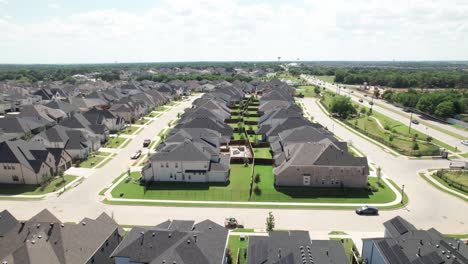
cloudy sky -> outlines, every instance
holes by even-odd
[[[279,55],[285,60],[410,60],[468,60],[468,0],[301,0],[161,0],[157,1],[141,0],[0,0],[0,63],[77,63],[179,61],[202,61],[275,60]]]

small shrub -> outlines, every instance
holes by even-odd
[[[255,176],[254,181],[255,183],[259,183],[261,181],[260,176],[260,175],[258,172]]]
[[[254,189],[254,191],[255,195],[259,195],[257,196],[261,195],[262,192],[259,186],[257,184]]]

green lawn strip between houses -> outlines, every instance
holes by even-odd
[[[104,157],[90,154],[87,159],[81,162],[80,162],[78,167],[89,168],[93,168],[98,164],[106,158]]]
[[[369,184],[379,190],[376,193],[369,190],[349,188],[320,188],[298,187],[282,187],[276,188],[274,185],[274,177],[271,165],[256,165],[254,172],[254,186],[251,201],[262,202],[293,202],[316,203],[377,203],[389,203],[396,199],[396,194],[382,180],[379,186],[377,177],[369,177]],[[260,174],[260,180],[257,184],[257,173]]]
[[[123,194],[122,198],[142,199],[171,200],[220,201],[248,201],[251,172],[251,165],[247,167],[240,164],[231,164],[230,181],[227,183],[216,183],[174,182],[155,182],[148,186],[145,192],[143,185],[139,184],[137,179],[140,178],[140,173],[136,172],[130,174],[133,180],[128,182],[124,180],[112,190],[112,195],[115,199],[121,197],[120,194]]]
[[[420,178],[421,177],[434,187],[439,190],[448,194],[456,197],[461,199],[465,201],[468,201],[468,199],[466,199],[463,197],[455,194],[446,190],[447,189],[442,188],[426,177],[425,173],[419,173]],[[448,184],[447,182],[440,178],[430,173],[429,177],[431,177],[441,184],[442,185],[448,188],[461,194],[465,193],[459,189],[453,187]]]
[[[272,155],[269,147],[260,147],[256,148],[253,148],[255,158],[272,159]]]
[[[72,181],[78,177],[76,176],[68,175],[64,175],[64,183],[62,178],[58,177],[54,179],[48,184],[44,186],[28,185],[4,184],[0,184],[0,194],[3,195],[42,195],[56,191],[58,191]]]
[[[228,238],[228,246],[227,246],[232,258],[232,263],[235,264],[246,264],[247,262],[246,257],[247,253],[248,239],[247,235],[243,240],[240,240],[241,237],[236,235],[230,235]],[[237,256],[239,253],[239,262],[237,262]]]
[[[123,135],[124,134],[129,135],[133,135],[136,131],[140,129],[140,127],[132,126],[128,126],[121,131]]]

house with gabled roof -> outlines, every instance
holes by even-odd
[[[210,220],[207,220],[197,223],[193,221],[169,220],[154,227],[134,227],[127,236],[111,255],[117,264],[146,264],[150,263],[183,264],[222,264],[226,263],[226,259],[225,255],[228,236],[228,230],[224,227]]]
[[[125,124],[125,120],[107,109],[100,109],[95,107],[90,110],[84,113],[83,116],[93,125],[103,125],[108,128],[109,132],[115,132],[120,130],[124,128]]]
[[[17,184],[25,184],[38,185],[57,174],[55,156],[42,144],[35,142],[27,142],[23,140],[16,140],[14,141],[4,141],[0,143],[0,183]]]
[[[315,187],[338,187],[363,188],[367,186],[367,180],[369,173],[368,163],[366,157],[354,157],[348,151],[345,143],[338,143],[326,138],[317,142],[293,143],[285,146],[282,154],[275,156],[275,162],[278,166],[273,169],[276,186],[292,186]]]
[[[37,120],[24,118],[16,116],[12,116],[10,117],[0,118],[0,130],[6,137],[11,138],[16,138],[16,139],[25,137],[28,135],[33,135],[45,130],[46,129],[45,125]]]
[[[363,239],[362,260],[369,264],[421,264],[434,263],[455,264],[468,263],[468,246],[459,239],[451,238],[445,236],[435,229],[422,230],[418,229],[400,216],[397,216],[384,223],[385,231],[384,237],[378,238],[369,238]]]
[[[230,160],[230,156],[221,154],[219,147],[215,146],[204,140],[191,140],[187,138],[182,142],[166,143],[164,147],[151,157],[149,163],[144,166],[142,170],[142,177],[145,182],[170,181],[181,182],[225,182],[229,180]]]
[[[45,209],[26,221],[20,221],[15,218],[7,211],[0,212],[0,262],[6,264],[40,264],[44,263],[51,264],[110,264],[115,262],[109,257],[122,240],[123,231],[115,221],[105,213],[103,213],[95,219],[83,218],[79,223],[64,223],[58,219],[46,209]]]

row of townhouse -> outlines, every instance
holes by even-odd
[[[361,188],[366,186],[369,172],[367,157],[354,157],[348,151],[347,143],[338,141],[328,130],[319,124],[311,122],[303,116],[302,109],[296,105],[294,98],[294,89],[278,80],[274,80],[260,84],[257,90],[262,93],[260,100],[259,111],[262,115],[259,119],[257,134],[262,135],[262,141],[270,143],[274,164],[275,186],[345,187]]]
[[[143,180],[147,182],[168,181],[203,182],[225,182],[229,180],[230,164],[230,155],[221,151],[221,146],[229,144],[233,134],[233,128],[224,122],[231,117],[231,111],[229,107],[242,100],[245,94],[242,83],[229,84],[224,82],[211,92],[194,101],[192,108],[185,110],[177,124],[157,147],[157,153],[152,156],[149,163],[144,166],[142,170]]]
[[[62,222],[46,209],[25,221],[18,221],[8,210],[0,211],[0,262],[4,264],[42,263],[55,264],[141,264],[157,263],[168,264],[217,264],[236,263],[237,252],[228,250],[229,230],[213,221],[205,220],[197,223],[191,220],[168,220],[154,226],[134,227],[127,233],[109,216],[103,213],[95,219],[85,218],[77,223]],[[363,239],[362,254],[362,263],[373,264],[406,264],[411,263],[420,264],[443,263],[449,264],[468,263],[468,246],[460,240],[446,237],[435,229],[420,230],[399,216],[384,222],[384,236]],[[335,263],[339,264],[358,263],[351,255],[347,255],[342,243],[338,240],[323,240],[311,239],[308,231],[292,230],[290,231],[270,231],[266,235],[253,233],[248,236],[245,256],[247,264],[273,264],[277,263],[300,264],[326,264]]]

